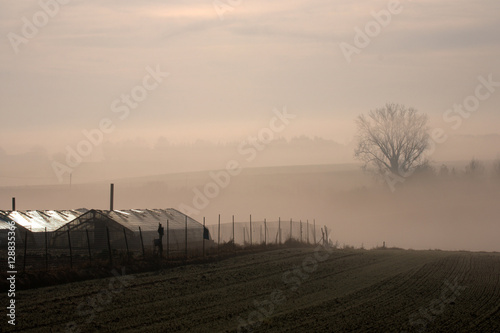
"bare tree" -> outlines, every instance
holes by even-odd
[[[364,162],[363,168],[382,174],[389,172],[402,176],[406,176],[425,163],[423,154],[429,146],[428,117],[424,114],[419,114],[416,109],[397,104],[386,104],[386,106],[369,112],[367,116],[363,115],[359,116],[356,121],[358,126],[357,145],[355,152],[355,157]]]

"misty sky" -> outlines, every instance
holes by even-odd
[[[440,126],[451,134],[500,134],[500,88],[480,104],[479,108],[455,130],[443,120],[443,113],[475,92],[479,76],[492,75],[494,81],[500,81],[500,2],[493,0],[478,1],[450,0],[442,1],[406,0],[400,2],[400,13],[391,16],[391,22],[348,62],[339,47],[342,42],[354,45],[355,27],[363,28],[374,19],[370,13],[388,9],[389,1],[318,0],[238,1],[91,1],[75,0],[63,5],[34,36],[13,47],[12,34],[22,37],[25,21],[33,22],[33,16],[43,10],[37,0],[17,0],[0,2],[0,108],[1,116],[0,148],[11,154],[42,146],[53,154],[83,139],[82,130],[96,129],[103,118],[110,118],[116,128],[104,138],[114,143],[131,138],[139,138],[153,143],[161,136],[174,143],[192,142],[197,139],[226,142],[240,139],[257,132],[269,124],[274,109],[284,107],[297,116],[281,135],[287,138],[301,135],[322,137],[344,143],[350,142],[355,134],[354,117],[389,102],[399,102],[431,115],[432,126]],[[170,74],[122,120],[119,113],[113,111],[112,103],[144,81],[148,69],[158,68]],[[229,10],[219,15],[213,3]]]
[[[353,163],[355,117],[391,102],[413,107],[430,116],[430,126],[450,138],[429,155],[437,167],[444,162],[463,173],[465,164],[451,164],[447,161],[466,161],[476,157],[492,165],[491,160],[500,157],[500,0],[403,0],[398,3],[388,0],[215,0],[171,1],[149,0],[0,0],[0,208],[9,209],[12,197],[18,197],[18,209],[107,208],[109,180],[141,177],[136,186],[126,181],[117,181],[116,208],[150,208],[177,207],[194,202],[194,191],[210,182],[209,170],[221,170],[233,159],[245,169],[274,166]],[[293,168],[270,169],[271,175],[240,176],[195,217],[224,213],[242,216],[258,212],[264,217],[290,216],[319,221],[333,227],[339,240],[358,245],[385,241],[403,246],[498,250],[498,186],[487,178],[472,193],[467,182],[463,187],[426,188],[414,197],[400,192],[384,201],[362,184],[370,184],[356,165],[349,164],[343,172],[301,172],[289,174]],[[89,155],[69,168],[66,152],[88,140],[84,133],[96,133],[98,128],[101,134]],[[281,128],[268,149],[259,150],[238,145],[268,128]],[[275,120],[284,109],[293,116],[284,123]],[[25,185],[70,184],[76,185],[21,188]],[[350,182],[353,191],[339,188],[338,182]],[[395,198],[404,201],[401,210],[393,210]],[[54,170],[55,163],[66,163],[60,174]],[[156,177],[177,172],[173,176]]]

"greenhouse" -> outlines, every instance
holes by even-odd
[[[51,240],[51,247],[66,247],[69,240],[74,248],[107,249],[108,241],[113,249],[123,249],[127,247],[135,250],[140,249],[142,245],[146,247],[153,247],[155,239],[159,238],[158,228],[161,223],[164,230],[163,242],[164,247],[168,246],[171,251],[184,250],[187,242],[188,249],[201,248],[204,240],[210,240],[209,231],[200,223],[186,215],[174,209],[141,209],[119,210],[98,210],[92,209],[57,229],[53,234]]]
[[[141,250],[143,246],[148,249],[154,247],[154,240],[159,238],[158,227],[162,225],[164,232],[162,239],[163,247],[168,247],[172,251],[182,251],[187,249],[201,249],[205,240],[205,247],[213,246],[208,229],[192,218],[174,209],[145,209],[113,210],[79,209],[77,210],[58,210],[0,211],[0,244],[6,244],[10,223],[14,222],[16,227],[16,244],[23,245],[26,239],[29,248],[43,248],[47,245],[51,248],[90,248],[94,250],[102,250],[107,249],[109,243],[113,249]]]

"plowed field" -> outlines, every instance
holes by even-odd
[[[17,326],[7,325],[5,315],[2,324],[3,331],[18,332],[232,332],[240,331],[271,332],[500,332],[500,253],[384,250],[330,250],[306,248],[290,248],[239,256],[212,263],[191,265],[142,274],[128,275],[124,272],[114,272],[117,277],[16,292]]]

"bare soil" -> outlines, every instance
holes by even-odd
[[[366,250],[330,250],[307,248],[287,248],[238,256],[215,262],[188,265],[153,272],[128,275],[126,271],[112,273],[115,277],[21,291],[16,293],[17,326],[7,325],[5,314],[1,326],[4,332],[244,332],[250,331],[259,332],[500,332],[500,253],[484,253],[429,251],[407,251],[395,249]]]

